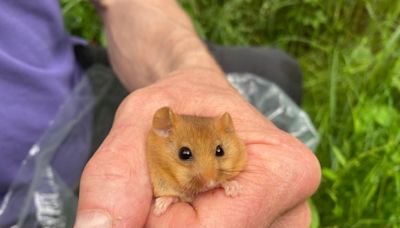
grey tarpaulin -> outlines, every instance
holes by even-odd
[[[281,129],[291,134],[296,137],[308,146],[310,149],[315,150],[319,142],[319,135],[307,114],[299,107],[277,86],[273,83],[249,73],[233,73],[226,75],[229,81],[240,93],[240,94],[277,126]]]

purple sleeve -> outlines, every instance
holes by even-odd
[[[0,1],[0,117],[0,202],[32,145],[38,140],[54,118],[62,103],[71,92],[74,86],[81,78],[80,70],[74,58],[71,39],[64,29],[61,12],[57,0],[42,0],[36,1],[24,0]]]

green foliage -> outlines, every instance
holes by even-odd
[[[77,35],[85,39],[91,43],[98,44],[102,44],[104,43],[102,35],[102,27],[98,16],[91,1],[81,0],[59,0],[64,16],[65,25],[68,29],[71,34]]]
[[[298,59],[304,72],[305,88],[304,107],[311,116],[321,135],[321,143],[316,153],[321,163],[323,179],[320,188],[312,200],[313,227],[400,227],[400,57],[400,1],[388,0],[206,0],[179,0],[182,5],[192,17],[197,30],[202,37],[222,44],[275,46],[286,50]],[[91,10],[87,10],[88,4],[84,1],[70,1],[62,0],[66,17],[66,24],[72,32],[97,42],[101,39],[99,27],[91,27],[93,22],[99,22]],[[66,6],[73,4],[67,11]]]

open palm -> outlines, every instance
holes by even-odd
[[[158,227],[175,225],[173,227],[262,227],[292,222],[306,226],[310,222],[306,200],[317,188],[320,178],[320,170],[318,162],[314,156],[303,144],[293,137],[279,130],[235,91],[221,75],[201,70],[186,72],[175,72],[165,79],[145,88],[137,90],[127,97],[119,108],[112,129],[106,139],[87,165],[82,176],[78,212],[78,218],[100,218],[101,212],[111,219],[113,227],[136,227],[143,226]],[[162,106],[169,106],[177,113],[204,116],[216,116],[226,112],[231,113],[238,136],[245,142],[248,159],[245,168],[236,179],[243,187],[242,195],[234,198],[227,197],[222,189],[215,189],[199,195],[192,205],[185,203],[175,203],[162,216],[156,216],[151,212],[152,200],[152,193],[145,155],[145,145],[154,112]]]

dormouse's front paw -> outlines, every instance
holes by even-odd
[[[222,187],[224,188],[225,192],[226,195],[232,197],[236,197],[240,195],[241,192],[242,194],[243,189],[241,185],[236,181],[232,180],[234,181],[228,181],[221,184]]]
[[[153,213],[158,216],[159,215],[163,214],[167,209],[170,205],[178,201],[178,199],[177,197],[167,196],[162,196],[164,197],[159,197],[155,199],[155,202],[154,206]]]

